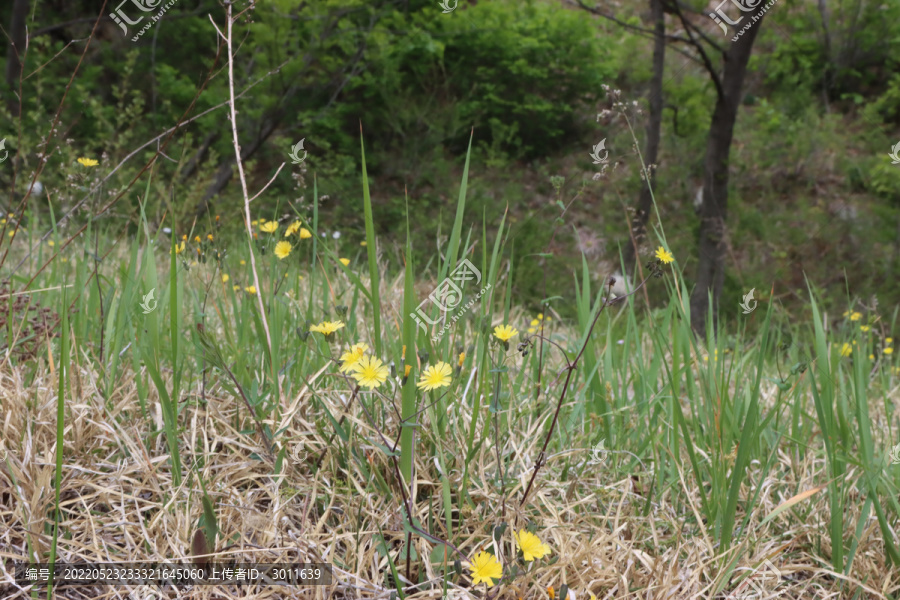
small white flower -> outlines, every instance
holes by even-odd
[[[334,239],[338,239],[341,237],[341,233],[339,231],[335,231],[334,233],[333,231],[332,238]]]

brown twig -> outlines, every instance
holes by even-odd
[[[566,377],[550,428],[546,436],[537,460],[530,480],[523,494],[519,507],[523,506],[533,485],[537,474],[544,461],[547,447],[555,429],[561,409],[567,394],[572,375],[591,340],[591,334],[604,309],[608,306],[618,303],[643,288],[646,283],[657,271],[655,270],[630,293],[618,297],[610,301],[611,289],[614,283],[614,278],[610,278],[607,283],[608,290],[606,296],[589,328],[584,342],[574,360],[570,362],[566,359],[566,365],[563,370],[566,371]]]

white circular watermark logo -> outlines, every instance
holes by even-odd
[[[755,288],[752,288],[743,298],[743,302],[739,305],[743,310],[743,314],[749,314],[754,311],[758,304],[754,299]],[[750,303],[752,300],[752,306]]]
[[[147,294],[143,296],[143,300],[140,306],[144,314],[149,314],[154,311],[157,307],[158,303],[154,300],[155,288],[152,288]]]

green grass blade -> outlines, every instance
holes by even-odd
[[[362,175],[364,210],[368,261],[371,290],[371,298],[373,313],[373,323],[375,352],[377,356],[382,356],[381,326],[380,283],[376,251],[376,241],[374,232],[373,215],[367,175],[362,125],[360,130],[362,161]]]

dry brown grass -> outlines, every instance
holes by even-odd
[[[202,465],[201,472],[216,506],[220,530],[216,559],[256,563],[328,562],[334,565],[334,585],[325,587],[213,587],[142,589],[124,587],[56,588],[58,598],[390,598],[388,561],[378,550],[377,535],[383,530],[395,560],[405,537],[399,491],[386,456],[368,441],[377,438],[360,411],[346,415],[356,429],[353,446],[368,457],[369,470],[380,474],[395,495],[377,494],[355,461],[342,462],[329,450],[317,475],[311,468],[327,442],[318,435],[307,387],[291,400],[287,431],[279,439],[288,445],[284,480],[272,476],[273,466],[252,456],[258,449],[255,436],[234,430],[235,400],[213,385],[203,407],[194,395],[181,411],[182,459],[186,467]],[[550,456],[523,511],[517,504],[530,473],[549,414],[519,420],[521,430],[501,432],[502,453],[512,459],[516,485],[503,497],[493,481],[497,453],[489,438],[474,459],[469,504],[455,495],[463,474],[455,470],[448,474],[454,494],[453,542],[469,555],[486,543],[508,569],[516,560],[508,529],[501,544],[490,542],[492,528],[504,522],[511,528],[532,522],[553,551],[550,559],[534,563],[511,584],[490,589],[490,598],[548,599],[547,587],[568,584],[578,597],[654,599],[709,598],[721,565],[711,532],[684,536],[685,517],[692,515],[702,524],[698,496],[690,472],[681,472],[679,485],[656,490],[652,466],[645,459],[643,471],[623,473],[617,467],[623,457],[610,452],[601,467],[584,470],[582,477],[561,475],[564,464],[584,464],[590,452],[572,439],[569,450]],[[149,436],[131,373],[124,374],[111,397],[104,400],[85,362],[73,368],[66,420],[58,562],[165,562],[188,557],[201,507],[201,489],[194,476],[174,490],[162,433]],[[0,597],[26,599],[30,594],[13,583],[13,563],[48,556],[53,509],[56,376],[41,370],[26,389],[23,368],[0,372],[0,459],[0,530]],[[751,537],[758,544],[737,570],[755,567],[764,558],[782,550],[780,598],[888,598],[897,593],[900,571],[887,563],[874,515],[866,523],[850,576],[835,575],[821,557],[828,555],[826,495],[818,494],[802,505],[799,514],[784,513]],[[432,463],[417,463],[415,517],[441,537],[446,535],[440,503],[440,476]],[[822,458],[803,460],[782,453],[778,458],[779,488],[805,490],[825,483]],[[413,599],[441,598],[441,567],[425,564],[434,544],[414,535],[414,547],[420,559],[412,562],[412,581],[423,581],[406,589]],[[484,597],[484,586],[469,587],[467,576],[447,580],[447,598]],[[766,488],[751,524],[755,525],[788,497],[773,492]],[[339,415],[350,390],[331,389],[325,397]],[[847,520],[855,524],[862,503],[849,498]],[[154,426],[162,432],[160,406],[151,390]],[[460,433],[443,443],[448,447],[465,447]],[[389,410],[386,432],[397,430]]]

